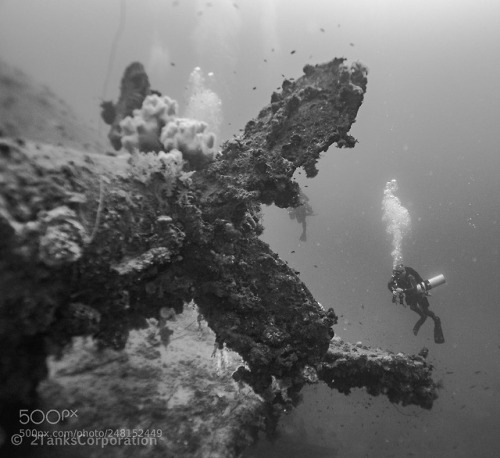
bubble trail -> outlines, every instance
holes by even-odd
[[[382,221],[386,223],[386,231],[392,238],[392,251],[391,255],[393,259],[393,268],[397,265],[403,263],[402,248],[403,238],[410,232],[411,226],[411,220],[409,212],[401,203],[398,197],[395,196],[398,186],[398,182],[394,179],[386,183],[382,204],[382,208],[383,212]]]
[[[223,117],[222,110],[222,102],[219,96],[212,90],[208,87],[210,80],[214,80],[214,75],[210,71],[206,78],[200,67],[196,67],[190,74],[188,84],[188,101],[186,109],[186,117],[200,120],[206,122],[210,130],[219,136]]]

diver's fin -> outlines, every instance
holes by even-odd
[[[305,233],[303,232],[300,237],[300,241],[307,241],[307,237]]]
[[[442,328],[440,319],[435,320],[434,333],[434,339],[435,343],[440,344],[445,342],[445,341]]]

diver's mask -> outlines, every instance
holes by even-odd
[[[397,265],[393,270],[392,274],[393,278],[398,278],[405,274],[405,269],[403,265]]]

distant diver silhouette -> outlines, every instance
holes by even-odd
[[[415,269],[399,264],[393,270],[392,277],[388,284],[388,288],[393,294],[392,302],[396,303],[398,299],[401,305],[404,297],[411,310],[417,313],[420,317],[413,329],[413,333],[417,335],[421,327],[428,317],[432,318],[434,322],[434,341],[439,344],[445,342],[440,318],[429,309],[430,305],[427,298],[429,295],[428,290],[441,284],[445,283],[444,276],[440,275],[425,282]]]
[[[288,208],[288,213],[291,220],[295,219],[298,223],[302,225],[302,233],[300,237],[300,241],[307,241],[307,216],[311,216],[314,215],[313,209],[309,203],[309,198],[301,190],[300,192],[299,198],[300,204],[296,207],[292,207]]]

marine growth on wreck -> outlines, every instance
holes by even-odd
[[[276,415],[280,408],[298,402],[303,385],[322,381],[346,394],[352,387],[365,387],[372,394],[386,394],[391,401],[431,408],[438,389],[431,377],[432,367],[420,356],[395,354],[345,343],[333,335],[337,318],[333,309],[320,306],[296,272],[284,262],[259,237],[263,230],[260,214],[262,204],[294,209],[304,204],[299,187],[292,177],[297,168],[303,168],[309,178],[317,174],[316,161],[329,147],[352,148],[357,142],[349,133],[367,89],[367,70],[360,62],[348,66],[343,58],[322,64],[305,66],[301,78],[283,81],[281,90],[273,93],[256,118],[247,123],[241,137],[225,142],[217,152],[215,136],[202,121],[178,117],[176,101],[151,89],[142,64],[133,62],[124,72],[119,100],[102,103],[102,119],[110,126],[109,139],[114,149],[128,152],[114,157],[9,137],[0,138],[0,308],[0,346],[4,352],[0,364],[0,409],[4,437],[16,429],[13,419],[20,408],[33,408],[38,401],[37,388],[47,377],[47,356],[60,354],[75,336],[91,336],[103,351],[119,351],[126,346],[130,333],[156,322],[159,341],[166,350],[176,336],[175,319],[192,302],[213,332],[216,350],[231,349],[245,361],[231,375],[238,384],[250,386],[262,401],[252,414],[239,420],[243,431],[245,423],[255,429],[259,421]],[[197,452],[175,445],[178,431],[164,438],[163,449],[184,457]],[[253,440],[250,436],[237,439],[240,449]],[[160,415],[168,417],[168,404]]]

